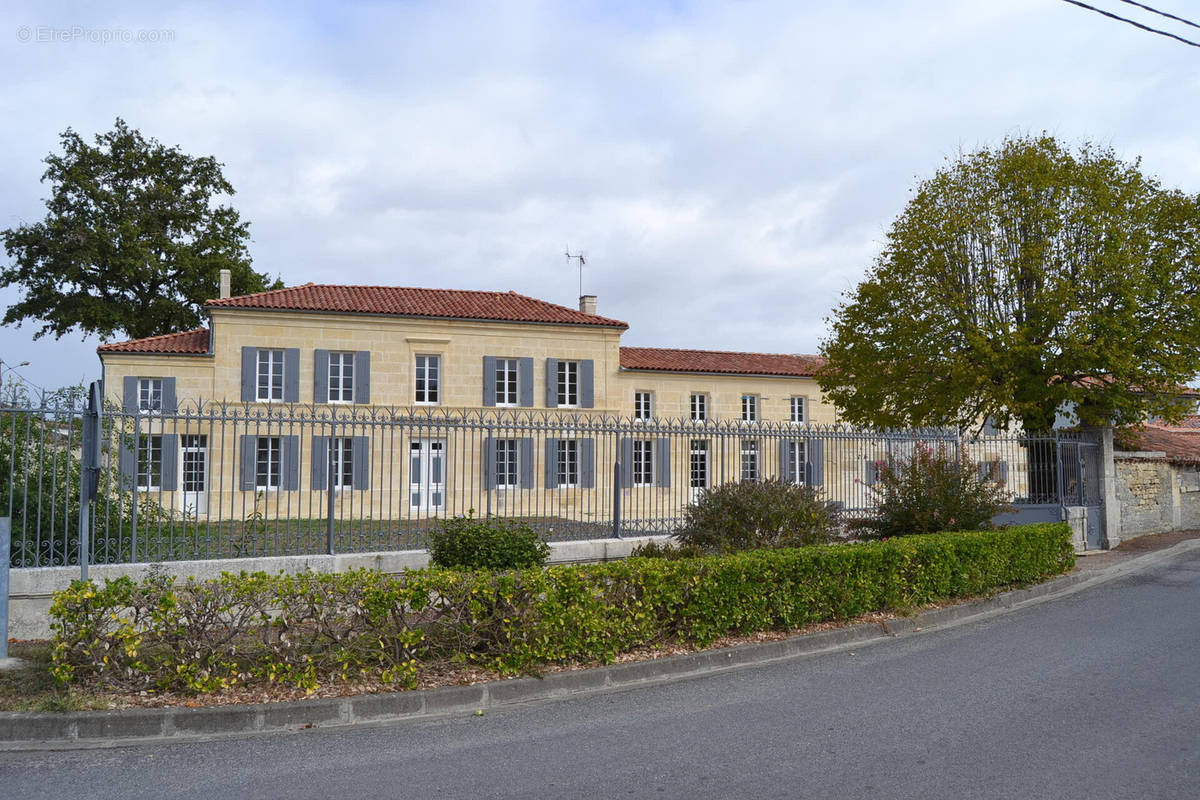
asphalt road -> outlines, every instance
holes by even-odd
[[[903,636],[876,645],[675,683],[447,719],[217,741],[64,752],[0,753],[0,799],[77,798],[585,798],[618,797],[956,798],[1200,798],[1200,551],[1189,552],[1149,570],[1043,604],[950,629]]]

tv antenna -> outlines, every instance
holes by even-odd
[[[573,260],[578,262],[579,276],[579,295],[583,297],[582,284],[582,271],[586,261],[585,256],[581,251],[574,255],[570,253],[569,244],[564,252],[569,266]]]

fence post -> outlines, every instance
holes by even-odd
[[[334,528],[335,506],[335,493],[334,489],[335,483],[335,458],[337,437],[333,436],[336,432],[331,425],[330,435],[328,440],[327,467],[327,554],[331,556],[335,555],[335,533]],[[336,465],[340,468],[340,461]]]
[[[4,555],[0,568],[0,660],[6,659],[8,655],[9,585],[9,575],[11,559],[11,517],[0,517],[0,552]]]
[[[1116,484],[1116,471],[1114,457],[1114,432],[1112,426],[1106,426],[1100,430],[1100,447],[1101,455],[1100,474],[1101,484],[1100,491],[1103,544],[1106,549],[1111,549],[1120,544],[1123,534],[1120,507],[1117,497]]]
[[[613,478],[613,513],[612,528],[613,538],[622,539],[621,530],[621,461],[618,459],[614,461]]]
[[[98,381],[93,381],[89,388],[88,406],[82,418],[81,443],[80,496],[78,544],[78,556],[81,580],[88,580],[88,573],[90,546],[90,528],[91,506],[97,491],[101,461],[101,436],[102,384]]]

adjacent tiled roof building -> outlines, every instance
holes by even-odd
[[[200,328],[188,331],[101,345],[96,349],[100,352],[107,352],[179,354],[204,354],[208,352],[210,338],[208,328]]]
[[[825,359],[814,355],[754,353],[660,348],[622,347],[620,351],[620,365],[622,369],[673,372],[811,377],[825,364]]]

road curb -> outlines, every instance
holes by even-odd
[[[261,733],[272,733],[473,713],[500,706],[556,699],[698,676],[795,657],[814,655],[963,623],[1068,595],[1157,564],[1188,550],[1200,548],[1200,540],[1193,540],[1093,571],[1075,572],[1037,585],[1008,591],[991,597],[874,623],[862,623],[768,642],[697,652],[676,656],[462,686],[268,704],[220,706],[201,708],[176,707],[58,713],[0,712],[0,750],[16,750],[103,747],[159,740],[182,741]]]

